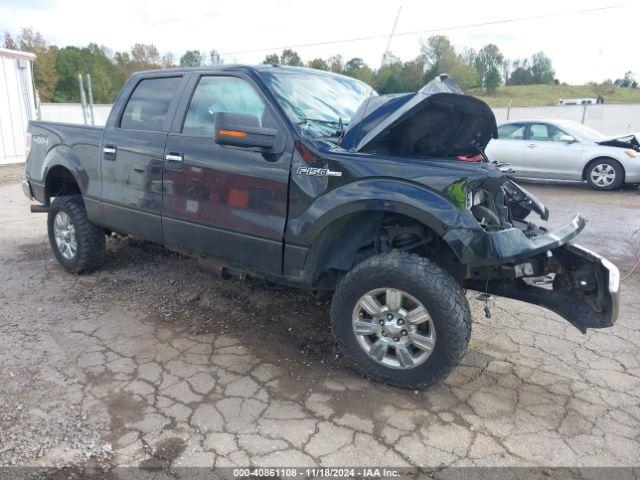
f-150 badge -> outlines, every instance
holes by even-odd
[[[342,172],[334,171],[324,168],[304,167],[300,167],[296,170],[299,175],[320,176],[334,176],[338,177],[342,176]]]

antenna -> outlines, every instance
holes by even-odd
[[[400,6],[397,13],[392,29],[389,36],[385,50],[382,56],[381,62],[381,66],[383,65],[389,51],[390,45],[395,32],[398,21],[402,8],[402,6]],[[374,91],[373,87],[366,101],[362,117],[364,121],[366,115],[372,95]],[[358,139],[360,131],[362,127],[362,122],[360,122],[355,138]],[[356,149],[355,145],[353,148]]]

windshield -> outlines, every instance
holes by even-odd
[[[582,137],[588,140],[596,142],[605,139],[606,137],[605,135],[589,127],[579,124],[571,124],[568,129],[574,130],[578,134]]]
[[[369,86],[362,82],[348,77],[324,72],[275,70],[262,73],[264,80],[289,118],[293,122],[304,137],[311,138],[340,136],[350,121],[358,107],[370,96],[378,95]]]

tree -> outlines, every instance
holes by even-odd
[[[217,50],[214,49],[209,51],[209,63],[212,65],[219,65],[224,63],[224,61],[221,57],[221,56]]]
[[[293,50],[289,49],[284,49],[280,57],[280,64],[283,65],[297,66],[302,67],[304,65],[298,53]]]
[[[279,57],[277,53],[273,53],[266,56],[262,63],[266,65],[279,65],[280,61]]]
[[[80,97],[78,79],[78,74],[84,75],[91,74],[93,99],[97,103],[112,103],[123,84],[125,79],[123,74],[109,58],[106,48],[91,43],[87,47],[81,48],[69,46],[59,50],[56,59],[56,69],[59,75],[59,81],[56,87],[53,99],[58,102],[77,102]]]
[[[114,62],[125,78],[127,78],[136,71],[157,69],[162,68],[165,60],[160,55],[156,47],[152,44],[142,44],[138,43],[132,46],[130,52],[116,52],[113,58]]]
[[[200,51],[196,50],[187,50],[180,59],[180,66],[185,67],[197,67],[202,65],[202,55]]]
[[[333,55],[329,57],[328,62],[330,70],[331,71],[335,73],[342,73],[344,70],[344,63],[343,58],[342,56],[338,54],[339,55]]]
[[[172,53],[170,52],[166,52],[161,58],[160,62],[161,68],[172,68],[176,66],[174,57]]]
[[[510,85],[526,85],[534,83],[530,65],[528,59],[521,60],[517,59],[512,62],[513,69],[510,75],[507,83]]]
[[[493,90],[499,86],[501,82],[500,73],[500,69],[504,61],[504,57],[497,46],[494,44],[488,44],[478,51],[478,52],[474,59],[474,64],[480,84],[488,91]]]
[[[531,63],[531,72],[534,84],[548,84],[553,83],[555,74],[551,60],[542,52],[538,52],[532,56]]]
[[[359,57],[354,57],[347,61],[344,67],[343,74],[360,80],[370,85],[373,85],[375,75],[371,68]]]
[[[59,77],[56,67],[56,62],[57,48],[49,46],[42,37],[40,33],[36,32],[30,28],[26,28],[21,31],[18,42],[20,51],[21,50],[36,54],[36,58],[33,64],[33,73],[35,86],[42,101],[49,101],[52,99]]]
[[[308,62],[307,66],[310,68],[318,70],[328,71],[329,70],[329,66],[327,62],[323,59],[321,58],[317,58]]]
[[[4,37],[3,48],[14,50],[18,50],[18,45],[14,40],[12,36],[9,32],[4,32]]]
[[[497,67],[491,67],[487,73],[484,80],[484,87],[487,93],[493,93],[501,85],[502,81],[500,72]]]
[[[431,80],[441,73],[449,73],[455,65],[460,62],[460,58],[447,36],[440,35],[436,35],[421,41],[421,58],[424,62],[426,70],[425,79],[425,83]]]

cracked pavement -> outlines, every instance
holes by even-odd
[[[535,306],[500,298],[493,299],[493,318],[486,319],[475,293],[468,293],[474,319],[471,344],[461,365],[443,382],[425,391],[406,391],[371,382],[358,376],[337,353],[328,328],[329,299],[290,289],[274,289],[255,281],[223,280],[197,266],[197,261],[133,239],[109,239],[106,267],[94,274],[78,276],[65,273],[52,257],[46,238],[45,215],[28,214],[28,204],[14,178],[0,185],[0,339],[0,466],[61,466],[65,465],[144,466],[633,466],[640,465],[640,272],[624,281],[621,317],[614,328],[582,334],[552,313]],[[578,242],[612,259],[624,273],[630,269],[633,256],[624,239],[640,225],[640,196],[636,191],[594,192],[579,186],[525,185],[550,205],[554,227],[567,221],[576,209],[592,220]]]

